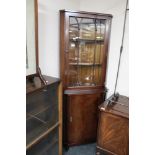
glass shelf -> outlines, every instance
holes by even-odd
[[[32,147],[29,149],[28,150],[26,154],[29,155],[36,155],[51,154],[58,154],[59,143],[58,134],[58,127],[54,127],[56,128],[52,128],[52,130],[45,135],[37,144],[38,145],[34,145],[34,147]]]
[[[47,135],[57,127],[58,127],[59,123],[58,122],[52,126],[51,127],[51,122],[49,122],[45,124],[38,121],[38,126],[34,129],[28,132],[26,139],[27,148],[29,148],[39,141]],[[34,121],[37,121],[35,118]]]
[[[75,26],[76,27],[77,26],[78,28],[78,24],[81,25],[90,25],[88,26],[93,25],[94,25],[94,21],[93,23],[94,20],[91,21],[93,22],[89,22],[77,23],[79,24],[75,23],[70,23],[69,27],[70,26]],[[79,17],[79,19],[80,19],[80,18]]]
[[[28,132],[26,142],[28,146],[29,144],[29,143],[33,142],[36,138],[44,133],[49,129],[50,125],[50,123],[46,123],[46,124],[41,122],[34,118],[33,123],[35,122],[36,125],[37,123],[37,127],[32,130]]]
[[[95,63],[96,64],[92,63],[69,63],[69,65],[78,66],[76,65],[83,66],[95,66],[93,65],[98,66],[102,65],[103,64]]]
[[[77,43],[81,42],[89,44],[90,44],[94,43],[92,44],[98,43],[102,43],[105,41],[102,39],[97,39],[97,37],[95,41],[95,39],[85,39],[75,38],[71,38],[70,41],[71,42]]]
[[[92,86],[96,86],[96,84],[94,83],[75,83],[68,86],[71,87],[78,87],[89,86],[87,87]]]
[[[50,108],[52,107],[50,105],[46,105],[45,107],[44,103],[42,104],[41,104],[36,108],[33,110],[29,112],[27,112],[27,119],[25,120],[31,119],[31,117],[36,116],[45,111],[49,109]]]

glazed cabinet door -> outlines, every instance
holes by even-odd
[[[85,18],[79,17],[69,16],[68,37],[68,44],[65,55],[66,59],[66,78],[67,86],[70,87],[87,86],[91,86],[102,85],[103,83],[103,72],[104,72],[103,68],[105,64],[104,62],[106,57],[105,50],[104,42],[105,38],[105,34],[106,20],[102,19]]]

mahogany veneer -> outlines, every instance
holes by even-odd
[[[97,146],[96,155],[129,155],[129,108],[129,98],[124,96],[120,96],[117,102],[114,106],[108,108],[104,108],[107,103],[107,101],[106,101],[98,108],[100,109],[99,120],[98,132],[97,141]]]

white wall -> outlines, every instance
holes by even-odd
[[[59,77],[59,10],[64,9],[74,10],[78,10],[79,8],[79,2],[76,0],[38,0],[38,4],[39,20],[38,24],[39,26],[39,63],[42,73],[48,75],[56,77]]]
[[[106,85],[109,90],[108,95],[109,96],[113,93],[114,89],[116,76],[118,63],[119,56],[121,43],[123,27],[124,14],[125,12],[126,0],[92,0],[90,4],[90,0],[81,0],[80,3],[80,10],[88,11],[105,13],[109,13],[113,15],[110,44],[109,58],[107,76],[107,80]],[[128,34],[128,17],[127,20],[124,44],[124,49],[122,55],[118,84],[117,90],[120,94],[124,95],[129,96],[129,61],[128,56],[129,58],[128,43],[128,39],[129,41]]]
[[[38,0],[39,4],[39,42],[40,66],[43,73],[52,76],[59,77],[59,10],[62,9],[76,10],[89,11],[94,12],[109,13],[113,15],[112,27],[111,36],[110,46],[109,59],[107,75],[107,87],[109,90],[108,96],[112,94],[114,89],[115,82],[117,70],[118,61],[120,49],[122,33],[124,16],[125,6],[126,0],[69,0],[56,0],[58,1],[50,0]],[[124,48],[121,61],[121,64],[119,77],[117,90],[120,94],[124,95],[129,96],[129,78],[128,80],[129,74],[129,63],[128,58],[129,54],[128,49],[128,21],[127,23],[125,37]]]

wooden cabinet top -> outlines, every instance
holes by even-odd
[[[45,86],[44,86],[42,82],[41,82],[39,78],[35,80],[37,81],[35,82],[30,82],[30,80],[27,80],[26,83],[26,94],[28,94],[36,91],[45,88],[43,87],[47,87]],[[53,77],[43,75],[43,76],[47,83],[47,86],[51,85],[55,83],[61,82],[60,81],[60,79]]]
[[[78,11],[64,10],[60,10],[60,12],[76,13],[85,14],[93,15],[104,16],[105,15],[110,17],[114,17],[110,14],[106,14],[102,13],[90,12],[82,11]]]
[[[113,106],[108,107],[110,108],[106,108],[106,107],[108,100],[105,101],[99,108],[100,110],[106,112],[106,113],[110,113],[116,115],[127,118],[129,118],[129,98],[125,96],[121,95],[120,95],[117,102],[113,104]]]

